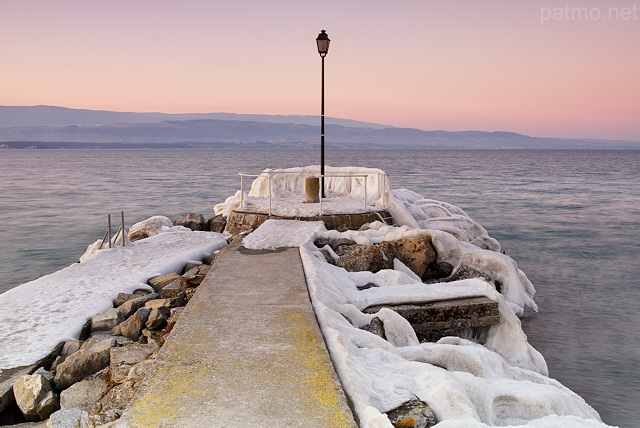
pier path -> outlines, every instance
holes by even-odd
[[[311,306],[298,248],[264,251],[247,250],[236,242],[222,250],[209,273],[187,306],[137,395],[118,423],[117,427],[232,427],[237,426],[274,427],[357,427],[335,372]]]

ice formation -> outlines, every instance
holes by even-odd
[[[548,376],[545,359],[528,343],[518,318],[526,308],[537,309],[533,297],[536,290],[513,260],[500,252],[500,244],[488,235],[485,229],[454,205],[425,198],[408,190],[393,190],[384,185],[385,208],[392,212],[400,226],[389,226],[378,222],[370,224],[367,230],[339,232],[325,230],[323,223],[269,220],[244,239],[244,245],[256,249],[270,249],[295,245],[299,246],[314,309],[340,379],[351,402],[361,427],[393,427],[384,413],[416,397],[430,405],[440,421],[436,427],[457,428],[505,426],[547,428],[554,427],[605,427],[596,411],[579,396]],[[376,272],[350,272],[328,263],[321,251],[313,243],[317,237],[347,238],[361,244],[372,244],[417,236],[429,236],[438,252],[439,260],[453,266],[453,276],[462,270],[474,276],[427,285],[400,262],[393,269]],[[408,321],[390,309],[382,309],[376,315],[361,312],[370,305],[422,302],[469,296],[486,296],[498,302],[501,322],[469,337],[446,337],[431,343],[420,343]],[[359,328],[370,323],[374,316],[382,320],[387,340]],[[283,182],[271,188],[280,191],[294,188],[293,179],[282,174]],[[264,184],[255,187],[248,196],[264,197]],[[238,203],[238,198],[230,198],[224,207]],[[373,283],[376,287],[359,290],[358,286]],[[379,193],[374,205],[384,198]]]
[[[345,237],[362,243],[396,239],[427,232],[404,227],[400,228],[373,223],[370,230],[344,232],[326,231],[322,223],[269,220],[245,239],[245,246],[256,249],[269,249],[299,244],[313,305],[339,377],[353,405],[361,427],[392,427],[384,413],[411,399],[417,398],[428,403],[441,421],[437,427],[533,426],[538,427],[603,427],[598,415],[582,398],[549,377],[544,359],[528,342],[513,309],[520,306],[511,304],[486,279],[474,278],[436,284],[425,284],[401,270],[384,270],[377,272],[350,272],[327,263],[319,248],[313,244],[314,238],[322,236]],[[420,343],[408,322],[392,310],[384,309],[376,314],[365,314],[361,310],[370,305],[434,301],[450,298],[483,295],[498,301],[501,318],[500,324],[488,328],[473,340],[448,336],[435,343]],[[514,274],[511,263],[498,264],[507,256],[501,255],[496,262],[480,264],[506,278]],[[361,329],[376,316],[383,321],[387,340]],[[520,277],[515,275],[510,293],[515,301],[525,302],[530,299],[525,286],[516,282]],[[356,287],[372,282],[379,286],[361,291]]]
[[[313,216],[319,214],[319,204],[303,204],[305,183],[306,177],[318,175],[320,170],[319,166],[304,167],[272,170],[268,169],[264,171],[252,182],[249,192],[237,192],[223,203],[218,204],[213,208],[216,214],[227,216],[231,210],[240,208],[242,203],[253,212],[269,212],[269,198],[273,203],[271,208],[274,215],[287,216]],[[362,212],[365,200],[369,210],[382,210],[387,204],[387,199],[391,194],[391,188],[383,170],[372,168],[337,167],[326,166],[325,171],[325,193],[327,198],[323,203],[323,213],[351,213]]]

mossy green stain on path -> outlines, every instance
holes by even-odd
[[[276,252],[249,253],[232,247],[223,251],[198,291],[187,307],[162,350],[152,371],[145,381],[131,408],[126,411],[119,426],[147,427],[194,426],[237,426],[238,420],[245,426],[356,427],[354,420],[324,344],[309,298],[298,249],[292,248]]]
[[[289,337],[294,346],[293,356],[294,364],[299,364],[302,368],[303,377],[300,386],[300,393],[308,395],[310,399],[306,404],[313,407],[310,411],[316,411],[324,413],[325,420],[329,422],[331,427],[348,427],[353,426],[352,416],[347,417],[343,412],[338,411],[340,407],[339,400],[345,398],[336,392],[335,376],[331,362],[327,362],[326,352],[322,352],[318,342],[318,338],[311,326],[316,320],[308,320],[309,314],[291,310],[286,315],[291,326]]]

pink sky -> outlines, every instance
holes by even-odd
[[[315,36],[324,28],[332,41],[326,60],[326,115],[421,129],[512,131],[537,136],[640,140],[640,1],[536,0],[433,0],[278,1],[134,0],[0,0],[0,105],[57,105],[67,107],[127,111],[264,113],[269,114],[318,114],[320,101],[320,59],[315,46]]]

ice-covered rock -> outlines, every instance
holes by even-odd
[[[396,408],[386,412],[390,422],[394,427],[413,428],[429,428],[435,426],[438,422],[436,416],[426,403],[419,400],[410,400]]]
[[[176,220],[172,221],[174,226],[182,226],[190,229],[194,231],[202,231],[207,230],[207,223],[203,215],[198,213],[190,213],[179,216]]]
[[[345,269],[350,272],[366,271],[370,271],[374,272],[378,271],[382,268],[383,254],[377,246],[373,245],[357,245],[343,246],[339,247],[339,258],[335,261],[335,265]]]
[[[397,258],[406,266],[419,277],[423,278],[428,267],[437,260],[437,253],[431,242],[431,236],[421,236],[417,237],[403,238],[392,241],[382,241],[379,245],[387,259],[393,260]]]
[[[490,237],[484,228],[465,213],[461,208],[449,203],[428,199],[412,191],[405,189],[394,189],[391,195],[390,210],[396,220],[401,224],[428,230],[439,230],[450,234],[460,241],[469,242],[481,248],[499,252],[500,244],[494,239]]]
[[[549,377],[544,359],[528,342],[517,316],[526,306],[535,308],[532,285],[511,258],[497,251],[481,230],[469,222],[458,219],[457,230],[425,229],[407,226],[397,227],[374,223],[366,230],[342,232],[315,230],[269,220],[254,232],[259,238],[252,240],[252,249],[278,248],[284,234],[288,242],[298,243],[313,306],[339,376],[362,427],[392,427],[391,422],[385,413],[415,399],[427,403],[439,421],[438,426],[453,427],[532,426],[548,428],[560,426],[575,428],[585,426],[604,427],[597,414],[582,398]],[[499,323],[464,333],[459,337],[447,336],[436,342],[419,342],[414,329],[404,317],[389,308],[383,308],[374,314],[367,314],[362,311],[372,305],[395,305],[468,298],[483,296],[498,304]],[[394,269],[350,272],[328,262],[324,252],[333,260],[331,241],[346,239],[363,246],[375,246],[383,242],[417,237],[430,239],[438,258],[429,265],[431,269],[450,270],[446,277],[426,283],[398,259],[394,259]],[[456,274],[461,277],[474,270],[475,278],[455,279]],[[313,239],[293,235],[313,234]],[[462,216],[449,206],[450,213]],[[380,333],[380,321],[384,330],[384,338]]]
[[[190,229],[180,225],[174,226],[170,219],[164,216],[154,216],[140,222],[136,223],[129,228],[128,239],[131,241],[135,241],[154,236],[164,232],[189,231]]]
[[[220,215],[216,215],[207,221],[207,230],[212,232],[223,233],[226,227],[227,221],[226,217]]]

